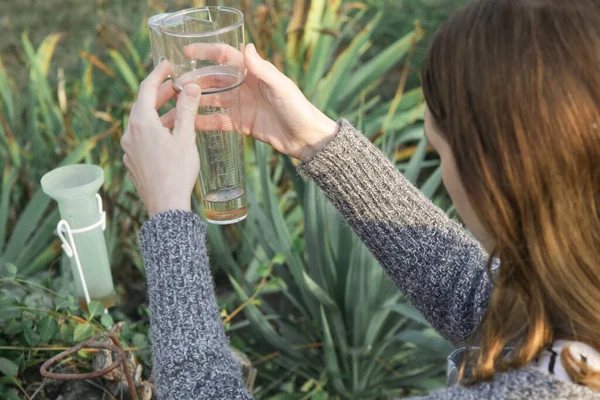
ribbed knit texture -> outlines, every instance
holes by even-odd
[[[153,370],[158,399],[250,399],[242,380],[241,369],[231,354],[223,327],[214,292],[214,286],[205,245],[206,226],[201,218],[191,213],[180,211],[170,211],[154,217],[143,225],[140,235],[140,245],[146,268],[149,293]]]
[[[491,285],[485,270],[488,257],[480,245],[455,222],[451,221],[440,209],[436,207],[387,160],[384,155],[347,121],[341,119],[339,135],[307,164],[300,165],[299,171],[314,180],[352,227],[414,307],[418,309],[441,335],[456,346],[462,345],[482,319],[490,293]]]
[[[401,175],[383,154],[346,121],[342,120],[339,135],[309,162],[300,166],[298,171],[314,180],[343,215],[409,300],[442,336],[455,345],[462,345],[482,319],[491,290],[491,284],[485,272],[487,256],[477,242],[464,232],[460,225],[450,220]],[[201,219],[193,214],[180,211],[169,211],[153,218],[144,225],[140,233],[140,243],[147,270],[150,304],[154,375],[159,399],[249,399],[241,377],[241,371],[231,355],[219,314],[205,246],[205,226]],[[466,388],[457,386],[436,392],[424,398],[430,400],[508,399],[565,399],[600,400],[600,393],[579,385],[560,381],[540,371],[523,369],[497,375],[495,381]]]

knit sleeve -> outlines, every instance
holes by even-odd
[[[153,365],[153,373],[159,399],[251,399],[243,383],[241,369],[230,351],[218,309],[205,243],[206,225],[196,214],[182,211],[168,211],[152,218],[143,225],[139,237],[141,250],[146,268],[149,297]]]
[[[441,335],[455,345],[463,345],[481,320],[486,308],[491,289],[491,284],[486,272],[487,255],[480,245],[457,223],[451,220],[402,175],[384,155],[347,121],[341,120],[339,134],[310,161],[299,166],[299,172],[313,179],[352,227],[410,302],[431,324]]]

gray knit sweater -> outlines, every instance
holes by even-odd
[[[485,272],[487,254],[459,225],[449,219],[400,174],[381,152],[347,122],[342,120],[339,135],[309,162],[300,166],[299,171],[315,181],[368,247],[410,302],[445,339],[457,346],[462,345],[482,319],[491,290],[491,284]],[[170,211],[154,217],[144,224],[140,233],[140,244],[147,271],[153,351],[154,376],[159,399],[250,399],[242,380],[240,368],[230,353],[218,309],[205,243],[205,223],[191,212]],[[505,399],[600,399],[600,392],[578,385],[557,380],[551,375],[532,369],[523,369],[497,375],[494,381],[470,387],[456,386],[435,392],[424,398],[432,400]]]

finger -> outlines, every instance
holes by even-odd
[[[234,86],[238,81],[236,77],[231,75],[217,74],[211,73],[204,75],[197,74],[202,73],[202,69],[183,74],[177,81],[183,82],[182,86],[192,83],[199,85],[202,91],[201,101],[200,106],[209,106],[223,108],[231,108],[239,99],[239,90],[234,90],[214,91],[214,89],[221,89]]]
[[[185,56],[190,59],[211,61],[221,65],[226,65],[236,67],[243,70],[244,64],[244,60],[243,53],[239,50],[231,46],[223,44],[196,43],[184,47],[183,51]]]
[[[160,117],[162,125],[166,128],[172,130],[174,127],[175,120],[177,113],[177,109],[173,109],[168,112],[167,113]]]
[[[198,68],[192,71],[187,72],[179,76],[176,80],[176,85],[180,88],[192,83],[197,84],[202,89],[203,93],[207,92],[210,89],[221,89],[233,86],[238,82],[237,71],[231,71],[231,74],[226,74],[221,70],[217,70],[215,66],[210,66],[206,67]]]
[[[194,126],[197,131],[231,130],[235,130],[239,128],[232,117],[227,114],[216,113],[208,115],[196,115]],[[174,128],[176,116],[176,108],[161,117],[161,121],[164,127],[171,130]]]
[[[228,114],[215,113],[208,115],[200,115],[196,117],[195,122],[195,127],[197,131],[213,131],[217,130],[224,131],[238,131],[240,127],[239,128],[239,123],[235,123],[235,120]]]
[[[168,77],[172,72],[172,64],[165,60],[158,65],[147,78],[141,82],[136,106],[138,105],[144,109],[155,109],[158,97],[158,90],[161,85]]]
[[[190,84],[185,87],[179,97],[176,108],[176,114],[173,132],[173,136],[176,138],[194,136],[195,119],[197,115],[201,94],[201,88],[195,84]]]
[[[285,82],[286,76],[281,72],[271,63],[263,59],[258,53],[254,45],[250,43],[246,48],[245,55],[246,53],[246,64],[248,71],[259,79],[271,85],[276,85]]]
[[[161,84],[157,92],[157,97],[155,109],[158,110],[163,106],[175,96],[176,92],[170,79]]]
[[[197,115],[196,117],[196,121],[203,121],[196,124],[202,123],[206,123],[209,128],[206,129],[222,129],[220,128],[211,128],[214,127],[227,126],[225,121],[233,121],[234,119],[231,114],[238,117],[237,120],[241,117],[240,113],[233,108],[235,105],[235,101],[230,99],[225,99],[212,95],[203,95],[200,98],[200,107],[210,107],[214,110],[216,108],[221,108],[228,111],[223,112],[215,111],[208,114]],[[168,129],[173,129],[175,126],[175,119],[177,115],[177,109],[175,108],[162,115],[160,119],[162,126]],[[203,112],[199,111],[200,114]]]
[[[239,100],[234,92],[220,92],[222,93],[210,94],[203,94],[200,101],[200,105],[203,107],[209,107],[211,112],[216,110],[214,109],[225,109],[227,110],[233,108],[239,109]]]

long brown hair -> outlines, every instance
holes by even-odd
[[[449,19],[435,37],[422,74],[424,94],[435,123],[452,149],[460,177],[478,217],[495,241],[493,256],[500,260],[499,272],[493,277],[494,289],[484,318],[474,337],[481,349],[471,361],[474,366],[462,383],[470,384],[493,378],[495,373],[525,366],[555,339],[581,340],[600,351],[600,0],[474,0]],[[584,362],[563,351],[562,358],[566,370],[575,382],[600,390],[600,372],[590,370]],[[505,346],[515,346],[509,357],[502,357]]]

